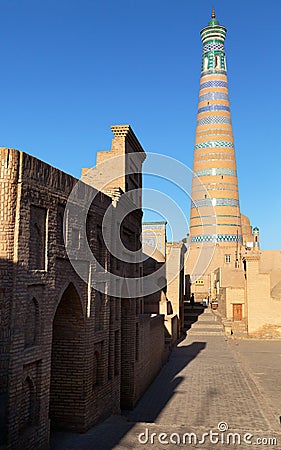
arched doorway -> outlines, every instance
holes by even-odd
[[[57,309],[53,323],[51,374],[50,399],[50,412],[51,426],[55,428],[70,429],[79,431],[83,427],[84,417],[84,395],[83,391],[85,371],[85,333],[83,312],[79,296],[73,284],[70,283],[63,295]]]

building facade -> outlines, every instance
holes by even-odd
[[[145,258],[143,265],[144,276],[155,274],[154,280],[155,288],[153,293],[144,297],[144,312],[151,314],[159,313],[164,315],[166,336],[166,343],[168,347],[173,346],[183,334],[184,330],[184,298],[185,286],[184,271],[186,259],[186,248],[183,242],[167,242],[166,237],[166,221],[158,222],[143,222],[142,227],[142,235],[143,251]]]
[[[50,428],[83,432],[112,413],[118,413],[121,407],[129,408],[133,406],[161,368],[164,351],[164,321],[161,315],[150,316],[143,314],[143,301],[140,288],[128,293],[126,282],[134,273],[139,281],[142,273],[141,263],[122,260],[108,250],[103,229],[104,219],[109,209],[108,233],[111,238],[109,246],[114,247],[118,219],[125,215],[124,223],[118,228],[125,250],[131,254],[140,248],[140,241],[142,213],[139,205],[119,193],[131,189],[123,164],[120,169],[124,183],[124,191],[119,189],[120,179],[110,191],[111,196],[93,187],[87,180],[81,181],[76,200],[81,212],[87,208],[86,221],[82,230],[81,224],[68,214],[69,197],[79,180],[25,153],[6,148],[0,148],[0,189],[1,211],[0,246],[0,294],[1,342],[0,365],[0,449],[48,449]],[[136,153],[139,163],[137,173],[130,176],[133,181],[138,180],[141,189],[141,167],[145,154],[129,125],[113,127],[112,152],[105,152],[109,160],[116,151],[124,158],[127,153]],[[116,291],[111,288],[110,274],[117,274],[123,282]],[[90,261],[86,256],[86,243],[83,233],[96,262]],[[83,273],[88,273],[88,282],[78,273],[77,262]],[[105,176],[103,168],[97,163],[100,178]],[[71,262],[67,248],[70,242],[73,253]],[[87,196],[94,199],[87,205],[84,201]]]

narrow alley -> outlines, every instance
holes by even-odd
[[[281,449],[281,428],[280,424],[281,408],[280,361],[281,353],[281,341],[235,340],[226,336],[212,311],[208,308],[191,324],[186,337],[172,352],[168,361],[158,376],[139,402],[133,411],[124,412],[122,416],[113,416],[84,435],[76,435],[68,433],[56,433],[52,438],[52,450],[100,450],[153,448],[157,449],[182,447],[195,449],[224,448],[227,442],[230,449],[245,449],[255,445],[268,448]],[[270,377],[263,376],[269,368],[269,361],[275,361],[275,370],[270,372]],[[247,358],[247,353],[251,354],[251,358]]]

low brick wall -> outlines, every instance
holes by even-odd
[[[171,316],[166,316],[165,321],[165,332],[167,340],[169,340],[171,346],[175,344],[177,340],[180,336],[180,324],[178,316],[175,314]]]
[[[139,399],[152,382],[161,369],[164,359],[164,315],[157,315],[152,317],[145,315],[147,316],[140,316],[139,326],[140,332],[140,357],[136,364],[135,371],[135,378],[134,405]]]

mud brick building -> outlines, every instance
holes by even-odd
[[[132,273],[142,274],[142,264],[123,261],[110,253],[104,241],[102,222],[107,210],[111,208],[110,236],[114,247],[120,210],[125,216],[120,233],[125,247],[133,253],[139,246],[142,213],[139,205],[132,208],[133,199],[122,198],[122,193],[130,190],[130,178],[141,188],[141,167],[145,154],[129,126],[113,127],[114,135],[111,152],[105,152],[108,160],[117,150],[122,157],[133,152],[139,155],[139,164],[136,176],[123,174],[124,185],[112,187],[109,195],[96,189],[94,199],[88,208],[86,227],[87,243],[103,269],[99,286],[90,282],[98,267],[84,255],[82,230],[65,213],[69,197],[78,180],[67,174],[23,152],[6,148],[0,148],[0,191],[1,213],[0,236],[0,315],[1,324],[0,355],[0,449],[49,449],[50,427],[82,432],[112,413],[117,413],[121,407],[132,407],[160,369],[164,350],[164,334],[163,315],[152,317],[144,314],[141,293],[141,281],[133,296],[126,286],[126,278],[132,277]],[[87,282],[77,272],[75,265],[70,262],[65,237],[79,257],[79,262],[85,273],[90,274]],[[118,290],[112,291],[110,274],[117,274],[123,281]],[[80,202],[95,188],[81,181]],[[103,173],[99,166],[100,177]]]
[[[184,298],[185,286],[184,273],[187,250],[183,242],[167,242],[166,237],[166,221],[159,222],[143,222],[142,227],[142,236],[143,252],[149,257],[144,261],[143,268],[144,274],[147,275],[153,273],[158,275],[155,278],[155,290],[150,294],[144,297],[144,311],[151,314],[159,313],[164,314],[165,320],[166,342],[169,346],[174,345],[184,332]]]

